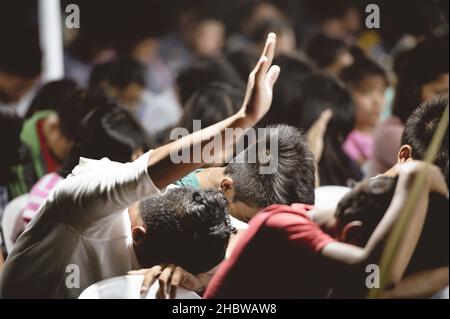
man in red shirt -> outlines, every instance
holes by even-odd
[[[395,224],[406,202],[413,178],[419,170],[425,169],[426,164],[419,162],[410,162],[399,167],[399,177],[394,197],[383,218],[370,236],[363,248],[343,242],[351,238],[352,230],[360,226],[355,221],[344,225],[340,223],[339,216],[329,212],[316,210],[311,206],[296,204],[291,206],[273,205],[260,212],[253,218],[247,231],[240,239],[229,258],[222,263],[210,282],[204,295],[205,298],[321,298],[326,297],[343,270],[357,269],[374,258],[378,249]],[[437,167],[431,166],[429,173],[413,215],[414,223],[410,223],[400,245],[402,253],[396,255],[388,283],[395,284],[400,280],[415,249],[424,221],[428,204],[428,195],[431,190],[447,196],[448,190],[442,175]],[[356,187],[354,192],[358,192],[369,181],[365,181]]]

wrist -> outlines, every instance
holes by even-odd
[[[238,112],[233,115],[235,121],[233,122],[238,123],[240,124],[236,125],[245,129],[252,127],[261,119],[256,116],[256,115],[249,113],[246,112],[245,107],[242,107]]]

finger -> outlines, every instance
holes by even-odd
[[[174,272],[175,266],[173,265],[168,265],[162,272],[159,277],[159,291],[162,298],[165,299],[167,294],[168,288],[169,283],[172,276],[173,270]]]
[[[150,270],[148,269],[141,269],[139,270],[128,271],[127,273],[129,275],[144,275]]]
[[[262,75],[266,73],[264,73],[262,72],[263,68],[263,64],[267,62],[267,57],[262,56],[257,63],[255,67],[250,74],[249,78],[249,82],[251,82],[255,80],[258,81],[258,79],[263,78]]]
[[[275,65],[273,65],[269,70],[266,77],[266,84],[269,89],[272,90],[279,76],[281,70],[279,66]]]
[[[276,38],[276,34],[271,32],[271,33],[268,34],[263,51],[261,55],[261,57],[265,57],[264,56],[268,58],[270,62],[272,61],[274,56],[275,50]]]
[[[175,299],[178,286],[179,286],[182,281],[184,277],[184,273],[185,273],[183,269],[179,267],[176,267],[174,271],[171,279],[171,283],[169,289],[169,298],[171,299]]]
[[[144,276],[144,280],[143,280],[141,288],[141,292],[144,292],[148,290],[153,284],[160,275],[163,269],[161,266],[156,266],[152,268],[151,268],[149,272]]]
[[[276,39],[276,35],[273,33],[269,33],[263,51],[259,60],[256,67],[255,67],[253,71],[255,75],[256,79],[262,81],[265,77],[273,60],[275,49]]]
[[[263,73],[267,73],[267,72],[269,68],[272,63],[275,53],[276,41],[276,37],[275,33],[269,33],[261,56],[267,58],[267,64],[262,66],[263,70]]]

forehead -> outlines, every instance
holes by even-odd
[[[361,81],[354,84],[356,87],[363,88],[371,88],[375,89],[382,88],[387,88],[388,84],[386,80],[382,75],[378,74],[368,74],[363,77]]]

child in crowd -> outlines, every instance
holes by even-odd
[[[115,99],[123,107],[132,113],[136,114],[141,103],[143,94],[146,87],[145,70],[144,65],[132,58],[123,57],[113,61],[95,65],[92,71],[89,82],[91,87],[101,86],[109,96]]]
[[[45,174],[57,171],[69,153],[78,130],[78,125],[88,110],[87,109],[66,107],[67,100],[75,93],[77,88],[73,86],[67,86],[65,94],[60,93],[63,98],[59,101],[60,105],[49,105],[49,109],[41,110],[35,113],[28,119],[24,123],[20,136],[22,141],[31,150],[31,156],[36,177],[40,178]],[[36,99],[40,98],[41,94],[37,94]],[[47,89],[44,86],[43,90]]]
[[[326,128],[324,139],[323,151],[320,158],[315,158],[318,164],[319,178],[320,185],[330,185],[351,186],[354,182],[358,181],[362,178],[362,174],[359,168],[345,152],[343,148],[343,144],[347,137],[354,128],[355,108],[352,98],[348,90],[338,81],[334,78],[320,73],[312,73],[303,80],[302,84],[301,94],[293,98],[286,114],[291,116],[285,120],[303,130],[308,131],[318,120],[325,110],[331,110],[332,116]]]
[[[83,117],[84,111],[66,107],[66,102],[77,90],[76,84],[69,80],[61,80],[48,83],[41,88],[31,103],[28,114],[30,118],[20,121],[20,134],[12,135],[13,139],[8,138],[8,142],[16,145],[20,150],[20,161],[15,163],[6,163],[1,167],[8,172],[8,185],[4,184],[8,191],[10,200],[29,191],[36,181],[45,174],[56,171],[69,152],[79,120]],[[16,123],[15,130],[19,127],[18,122],[10,114],[12,122],[5,123],[2,127],[6,129]],[[18,155],[17,151],[9,151],[8,154]]]
[[[35,216],[42,203],[44,203],[49,194],[57,185],[61,181],[68,176],[77,163],[80,157],[84,157],[94,159],[99,159],[106,157],[114,161],[121,162],[126,162],[135,160],[146,151],[149,147],[145,132],[132,115],[109,100],[110,99],[92,96],[92,93],[81,91],[68,101],[68,107],[74,108],[87,106],[95,103],[95,109],[92,109],[80,123],[80,132],[76,138],[70,153],[61,168],[56,172],[50,173],[42,177],[33,187],[30,192],[28,202],[22,215],[23,221],[28,224]]]
[[[390,176],[395,173],[397,165],[412,160],[424,160],[427,151],[430,145],[439,123],[449,102],[448,96],[441,96],[422,105],[413,112],[406,122],[404,131],[401,138],[401,146],[397,154],[397,164],[383,174]],[[449,143],[448,126],[437,154],[434,160],[434,164],[440,167],[448,185],[449,173]]]
[[[346,45],[344,41],[330,37],[322,33],[318,33],[311,38],[307,43],[305,49],[308,56],[316,65],[319,68],[331,76],[338,77],[342,70],[354,63],[354,58],[351,53],[350,48]]]
[[[198,170],[174,183],[179,186],[189,186],[198,189],[217,189],[223,192],[229,203],[228,208],[230,215],[234,218],[246,223],[260,210],[272,204],[283,204],[287,205],[299,202],[314,205],[314,188],[315,184],[314,173],[314,163],[313,156],[307,146],[305,136],[296,128],[284,124],[266,128],[264,136],[259,136],[260,140],[264,141],[262,148],[258,148],[254,145],[250,146],[224,167],[215,167]],[[257,157],[262,158],[267,151],[271,152],[266,160],[255,163],[250,163],[243,161],[252,151],[257,151]],[[272,163],[275,163],[276,174],[261,174],[260,168]],[[269,149],[270,141],[272,137],[276,137],[277,151]]]
[[[449,62],[448,58],[449,52],[449,44],[447,36],[427,39],[405,54],[396,69],[398,78],[393,108],[391,117],[378,125],[374,132],[374,145],[373,158],[370,165],[371,170],[370,177],[384,172],[395,164],[398,150],[401,145],[401,138],[404,128],[407,119],[421,103],[428,101],[442,94],[448,94],[449,90]]]
[[[352,65],[342,71],[341,78],[347,85],[351,93],[356,108],[355,119],[355,128],[348,136],[344,143],[344,149],[349,156],[362,168],[367,160],[372,157],[373,147],[373,132],[380,119],[380,115],[385,105],[385,92],[389,84],[385,71],[374,62],[367,58],[365,58]]]

